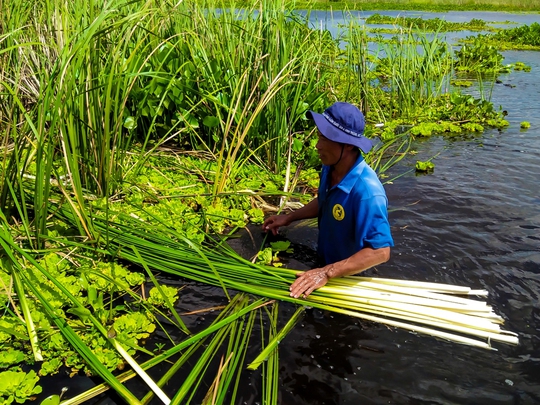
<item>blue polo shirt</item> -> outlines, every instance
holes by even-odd
[[[393,241],[388,220],[386,193],[376,174],[360,156],[353,166],[340,183],[330,188],[330,166],[323,165],[318,193],[319,214],[318,219],[319,228],[318,247],[318,252],[327,264],[333,263],[347,258],[365,247],[378,248],[393,246]]]

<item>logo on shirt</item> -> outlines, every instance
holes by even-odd
[[[345,211],[343,207],[339,204],[335,204],[332,210],[333,215],[336,220],[340,221],[344,219],[345,215]]]

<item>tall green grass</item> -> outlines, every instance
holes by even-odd
[[[437,37],[425,34],[419,36],[409,32],[405,34],[403,41],[398,45],[389,45],[384,47],[385,60],[389,67],[389,77],[381,79],[381,86],[387,88],[385,94],[390,103],[395,103],[396,107],[389,110],[402,117],[410,119],[417,116],[419,112],[433,105],[436,99],[446,92],[449,87],[450,75],[452,68],[452,56],[445,42]]]
[[[3,136],[3,144],[12,151],[4,162],[2,174],[1,203],[6,212],[17,210],[19,216],[28,229],[33,222],[37,246],[45,232],[51,187],[65,196],[80,219],[79,231],[88,236],[92,235],[91,223],[84,206],[89,195],[106,196],[113,194],[121,179],[125,154],[130,150],[132,139],[124,124],[128,111],[128,95],[135,82],[144,54],[136,52],[148,33],[136,26],[149,13],[150,6],[140,9],[117,2],[70,2],[52,1],[34,4],[32,12],[7,14],[14,20],[3,20],[3,33],[12,25],[23,27],[9,32],[0,51],[3,61],[0,75],[3,103],[11,109],[1,111],[0,132]],[[24,175],[34,180],[33,201],[26,202]],[[16,10],[20,2],[2,2],[2,10]],[[26,206],[34,208],[27,212]]]
[[[3,39],[0,54],[3,60],[1,78],[3,104],[0,127],[6,147],[0,197],[4,210],[15,210],[29,229],[35,223],[37,244],[45,232],[47,205],[51,190],[62,193],[80,219],[80,233],[92,235],[92,224],[85,207],[85,199],[112,196],[118,191],[126,173],[138,170],[151,151],[163,144],[173,142],[186,149],[206,150],[216,163],[209,177],[215,195],[234,188],[236,175],[245,163],[252,161],[276,173],[287,172],[302,160],[303,148],[309,147],[309,131],[313,125],[303,115],[309,109],[320,111],[337,99],[358,103],[372,122],[415,113],[413,107],[430,103],[441,87],[441,71],[446,69],[437,44],[424,40],[420,53],[414,45],[389,46],[383,50],[392,69],[392,84],[387,90],[373,85],[374,56],[368,49],[369,40],[365,32],[352,22],[345,38],[332,38],[327,31],[310,28],[308,17],[288,13],[289,2],[261,0],[246,9],[223,9],[225,3],[218,1],[170,4],[153,1],[133,2],[96,0],[87,8],[82,1],[69,3],[51,0],[30,10],[28,6],[2,22]],[[26,201],[21,173],[35,177],[34,201],[17,205],[14,201]],[[128,163],[126,156],[137,146],[139,157],[135,165]],[[1,6],[7,10],[21,8],[19,1],[7,0]],[[22,25],[30,27],[24,30],[9,28]],[[34,206],[32,213],[25,211],[27,206]]]
[[[290,146],[295,133],[307,127],[301,119],[308,108],[322,109],[328,101],[326,94],[327,77],[333,72],[329,63],[338,50],[334,41],[326,35],[308,28],[306,21],[287,12],[283,1],[273,2],[265,0],[256,2],[249,8],[240,10],[233,7],[226,11],[214,9],[222,2],[203,2],[200,7],[190,9],[190,19],[181,18],[174,22],[174,30],[178,35],[169,45],[167,66],[173,66],[175,84],[182,92],[169,94],[171,104],[180,110],[178,117],[182,130],[179,141],[207,149],[216,158],[217,166],[214,180],[216,194],[235,184],[230,181],[248,158],[254,160],[271,170],[279,172],[287,167]]]

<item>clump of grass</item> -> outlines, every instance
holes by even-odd
[[[477,19],[472,19],[467,22],[451,22],[438,18],[427,19],[419,17],[404,17],[400,16],[396,17],[388,16],[376,13],[365,19],[366,24],[387,24],[396,25],[408,29],[412,28],[413,29],[422,31],[439,32],[460,31],[464,30],[469,31],[486,31],[495,30],[483,20]]]
[[[540,24],[536,22],[529,25],[522,25],[518,27],[500,30],[492,34],[481,34],[477,36],[471,36],[461,41],[464,43],[472,43],[478,41],[483,43],[487,46],[492,46],[501,51],[508,50],[536,50],[540,49]]]
[[[473,81],[469,80],[451,80],[451,82],[450,82],[453,86],[462,87],[470,87],[473,85]]]

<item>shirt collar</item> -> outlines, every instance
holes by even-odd
[[[357,180],[360,175],[361,175],[367,164],[365,162],[362,155],[360,155],[356,161],[353,166],[336,187],[348,194],[349,194]]]

